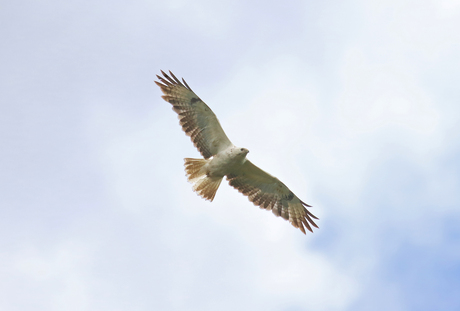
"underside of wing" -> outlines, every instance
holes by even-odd
[[[154,81],[161,89],[164,94],[161,98],[173,105],[173,110],[177,113],[183,130],[191,139],[193,143],[205,159],[209,158],[221,151],[232,145],[222,128],[217,118],[210,108],[195,94],[182,78],[182,82],[178,79],[170,72],[171,77],[162,71],[163,77],[157,75],[159,81]]]
[[[237,171],[226,176],[230,185],[249,198],[255,205],[265,209],[270,210],[276,215],[288,220],[294,227],[298,228],[305,234],[305,228],[313,233],[311,226],[318,227],[312,219],[319,219],[306,209],[309,205],[303,202],[286,186],[275,177],[270,175],[253,164],[247,159],[243,166]]]

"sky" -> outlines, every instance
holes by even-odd
[[[323,1],[157,0],[111,1],[17,1],[0,1],[0,213],[0,310],[13,311],[36,310],[262,310],[267,311],[460,310],[460,86],[460,0]],[[272,213],[259,209],[223,181],[212,204],[195,195],[185,177],[183,157],[201,157],[180,127],[176,116],[154,82],[161,70],[170,70],[185,81],[214,111],[233,144],[250,149],[249,160],[284,182],[300,199],[313,206],[310,211],[319,217],[319,229],[305,235]]]

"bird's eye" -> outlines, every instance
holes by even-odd
[[[243,148],[242,148],[239,150],[243,151]]]

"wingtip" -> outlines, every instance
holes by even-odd
[[[156,75],[158,79],[159,79],[161,83],[165,84],[166,87],[177,85],[184,87],[193,92],[189,85],[186,82],[182,77],[182,81],[175,76],[172,72],[173,71],[169,70],[169,75],[162,70],[160,70],[160,71],[163,76],[157,75]]]
[[[301,224],[299,227],[299,228],[304,235],[306,235],[306,232],[303,225]],[[309,229],[311,231],[308,227],[306,228]]]
[[[183,77],[182,80],[185,86],[191,91],[193,90],[189,87],[189,86],[184,79]]]
[[[306,206],[307,207],[311,207],[313,206],[309,205],[301,200],[299,199],[302,205]]]

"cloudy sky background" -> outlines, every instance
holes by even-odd
[[[18,1],[0,1],[0,145],[0,310],[8,310],[344,310],[460,310],[460,1],[449,0],[395,1],[183,1]],[[249,159],[287,184],[301,199],[312,205],[320,229],[306,236],[285,221],[257,208],[224,181],[213,203],[202,200],[191,189],[184,176],[183,157],[200,157],[180,128],[170,105],[162,100],[154,80],[160,69],[173,71],[178,77],[184,77],[193,90],[213,109],[232,142],[250,150]]]

